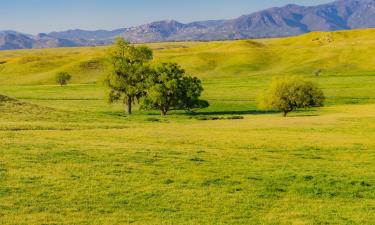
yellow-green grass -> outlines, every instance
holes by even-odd
[[[121,104],[107,105],[104,99],[105,90],[98,81],[105,73],[105,47],[9,51],[0,53],[0,80],[0,93],[20,99],[0,101],[0,224],[219,224],[372,224],[375,219],[375,121],[374,56],[375,29],[344,32],[307,34],[300,37],[247,41],[167,43],[149,44],[155,51],[156,61],[172,60],[181,63],[189,73],[202,77],[205,90],[203,98],[209,100],[211,107],[194,113],[174,112],[163,119],[157,111],[146,112],[137,110],[133,116],[123,116]],[[296,111],[285,119],[278,112],[263,112],[256,110],[256,94],[266,88],[271,77],[279,74],[302,75],[320,84],[327,96],[327,105],[322,108]],[[72,86],[60,87],[54,84],[54,74],[63,69],[73,74]],[[324,72],[317,77],[312,74],[318,68]]]
[[[295,74],[312,75],[315,70],[322,69],[322,76],[327,76],[345,73],[347,75],[373,75],[375,63],[373,55],[375,48],[375,28],[366,30],[345,31],[330,33],[311,33],[297,37],[278,39],[269,39],[234,41],[216,42],[190,42],[149,44],[155,51],[156,61],[174,61],[179,63],[191,73],[204,79],[224,77],[239,77],[245,79],[257,75],[288,74]],[[74,74],[72,83],[92,83],[97,81],[105,64],[106,47],[93,47],[89,48],[69,48],[33,50],[0,51],[0,84],[54,84],[54,74],[58,71],[65,70]]]
[[[318,224],[322,223],[345,224],[370,224],[374,221],[375,189],[375,142],[375,105],[353,105],[331,106],[319,110],[294,113],[290,118],[284,118],[277,114],[247,114],[243,120],[225,120],[203,121],[185,116],[173,116],[153,122],[139,114],[130,119],[115,115],[71,110],[67,111],[43,107],[29,103],[7,102],[0,105],[0,209],[0,224]]]

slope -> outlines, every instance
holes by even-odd
[[[180,63],[188,72],[205,79],[229,77],[234,78],[258,75],[293,74],[303,74],[312,75],[315,70],[319,69],[323,71],[323,75],[374,74],[375,61],[372,56],[375,51],[375,29],[332,32],[315,32],[296,37],[285,38],[215,42],[193,42],[161,43],[149,44],[155,51],[155,62],[162,61],[174,61]],[[64,70],[73,74],[73,83],[93,83],[98,81],[102,75],[106,73],[106,47],[88,47],[84,48],[69,48],[34,50],[0,51],[0,84],[16,84],[20,85],[33,84],[54,84],[54,73]]]

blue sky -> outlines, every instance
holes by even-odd
[[[22,32],[34,34],[42,32],[58,31],[77,28],[90,30],[101,29],[114,29],[139,25],[150,22],[167,19],[173,19],[183,22],[187,22],[214,19],[224,19],[235,18],[241,15],[246,14],[273,6],[280,6],[291,3],[303,5],[315,5],[329,2],[333,0],[221,0],[0,0],[0,30],[16,30]]]

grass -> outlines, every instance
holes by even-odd
[[[105,48],[79,48],[9,51],[0,52],[0,61],[7,61],[0,65],[0,93],[14,98],[0,98],[0,224],[222,224],[372,224],[375,219],[375,145],[374,62],[371,56],[375,33],[372,29],[333,33],[314,33],[294,38],[202,43],[172,43],[150,44],[156,51],[156,61],[174,60],[184,65],[189,72],[202,78],[205,89],[204,98],[211,103],[210,107],[195,113],[173,112],[167,117],[161,117],[157,111],[145,112],[137,110],[133,116],[123,116],[121,104],[107,105],[103,99],[105,91],[99,81],[105,69]],[[284,118],[278,113],[257,111],[255,96],[266,87],[271,77],[276,74],[303,75],[319,83],[326,93],[328,102],[324,108],[297,111]],[[62,70],[75,70],[73,84],[62,88],[53,84],[53,73]],[[322,76],[317,77],[312,74],[317,67],[323,68]]]

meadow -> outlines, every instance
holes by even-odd
[[[71,48],[6,51],[0,51],[0,224],[212,224],[374,224],[375,217],[375,29],[324,33],[314,33],[288,38],[207,42],[184,42],[147,44],[155,50],[155,62],[170,61],[178,62],[191,74],[201,78],[205,89],[202,98],[210,102],[210,107],[193,113],[175,111],[166,117],[159,116],[159,112],[136,110],[133,116],[125,116],[121,104],[108,105],[104,99],[105,89],[101,82],[106,72],[106,47]],[[290,75],[303,76],[319,84],[328,98],[325,107],[295,111],[284,119],[279,112],[266,112],[257,110],[256,96],[266,88],[272,77],[277,75]],[[62,70],[74,75],[71,84],[62,88],[55,84],[54,75]],[[314,75],[317,70],[323,71],[319,76]]]

